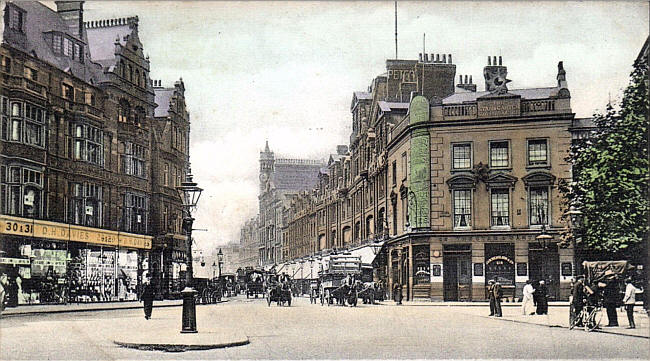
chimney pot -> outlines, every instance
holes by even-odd
[[[463,83],[468,84],[469,84],[468,81],[468,75],[465,75],[465,82]]]
[[[497,60],[496,56],[493,56],[493,65],[497,66],[495,65],[497,65]]]
[[[462,75],[459,75],[459,84],[462,84],[463,83],[462,79]]]
[[[489,55],[487,58],[488,62],[488,66],[492,65],[491,64],[491,58]]]
[[[472,75],[470,75],[469,79],[469,83],[472,84],[473,83],[472,79]]]
[[[446,54],[442,54],[442,63],[446,63]]]
[[[440,54],[436,54],[436,62],[440,62]]]
[[[431,62],[434,62],[435,60],[434,53],[431,53],[430,55],[431,59],[430,57]]]
[[[499,56],[499,65],[502,65],[502,58],[503,57]]]
[[[429,62],[429,59],[427,54],[425,52],[424,57],[424,62]]]
[[[421,53],[419,53],[419,61],[422,62],[423,60],[423,54]]]
[[[448,54],[448,63],[451,64],[452,64],[452,54]]]

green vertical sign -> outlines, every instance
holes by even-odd
[[[410,153],[410,164],[408,206],[409,222],[412,228],[430,228],[430,161],[430,140],[428,130],[424,128],[412,130]],[[409,120],[411,125],[428,121],[429,119],[429,103],[425,97],[421,96],[417,96],[413,98],[409,107]]]

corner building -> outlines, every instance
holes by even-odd
[[[476,92],[474,86],[461,78],[455,93],[442,98],[414,96],[410,102],[409,113],[389,134],[389,163],[401,165],[390,186],[396,199],[394,210],[398,220],[397,235],[388,242],[389,285],[399,281],[407,298],[423,297],[438,300],[481,300],[486,298],[485,285],[487,280],[496,279],[503,285],[506,298],[519,298],[526,279],[546,280],[551,299],[568,299],[573,250],[558,247],[558,232],[566,226],[562,221],[561,197],[557,187],[559,181],[571,179],[570,166],[565,160],[571,141],[570,127],[574,116],[570,107],[570,96],[562,63],[558,64],[557,85],[546,88],[508,90],[507,68],[494,56],[484,69],[486,92]],[[542,228],[554,238],[547,244],[541,244],[536,237],[541,234]]]
[[[143,277],[151,277],[150,260],[154,234],[159,227],[152,218],[152,178],[158,178],[157,159],[152,157],[155,102],[149,63],[138,34],[138,18],[134,17],[84,22],[83,1],[59,1],[55,11],[38,2],[7,2],[4,9],[5,26],[0,50],[2,85],[0,89],[2,121],[0,153],[0,267],[19,290],[11,295],[13,304],[136,300]]]
[[[520,297],[524,281],[545,279],[552,299],[568,299],[573,250],[558,247],[559,231],[564,228],[558,183],[571,177],[570,166],[565,160],[571,141],[570,129],[573,121],[565,72],[560,61],[554,85],[546,88],[508,89],[507,69],[500,58],[491,57],[484,69],[485,91],[479,92],[471,76],[461,75],[456,83],[456,67],[450,54],[421,54],[419,60],[386,60],[386,73],[375,77],[367,91],[354,91],[351,107],[353,125],[348,152],[332,156],[315,190],[296,196],[287,212],[286,261],[321,260],[334,251],[346,250],[362,256],[362,261],[373,265],[373,277],[389,290],[399,281],[406,299],[455,300],[486,300],[485,284],[488,279],[499,279],[508,298]],[[553,237],[544,245],[536,239],[543,231]]]

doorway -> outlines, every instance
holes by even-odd
[[[444,301],[470,301],[472,298],[471,292],[472,282],[472,272],[471,250],[470,245],[451,245],[455,247],[445,247],[443,254],[443,279]]]
[[[557,245],[552,245],[544,249],[533,243],[529,244],[529,279],[533,281],[535,285],[540,280],[545,280],[546,285],[549,297],[549,300],[559,300],[559,294],[560,274],[559,255]]]

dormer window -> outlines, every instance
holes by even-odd
[[[71,40],[67,38],[63,38],[63,54],[66,56],[72,56],[73,50],[73,44]]]
[[[21,10],[14,6],[7,6],[8,14],[5,20],[8,24],[10,29],[21,32],[25,32],[23,30],[24,18],[24,14]]]
[[[52,32],[51,37],[48,36],[52,43],[52,50],[54,54],[66,56],[83,63],[83,45],[72,39],[65,36],[65,34],[57,32]]]
[[[62,36],[59,34],[53,34],[53,50],[55,54],[61,54],[62,50],[61,41],[62,43]]]

